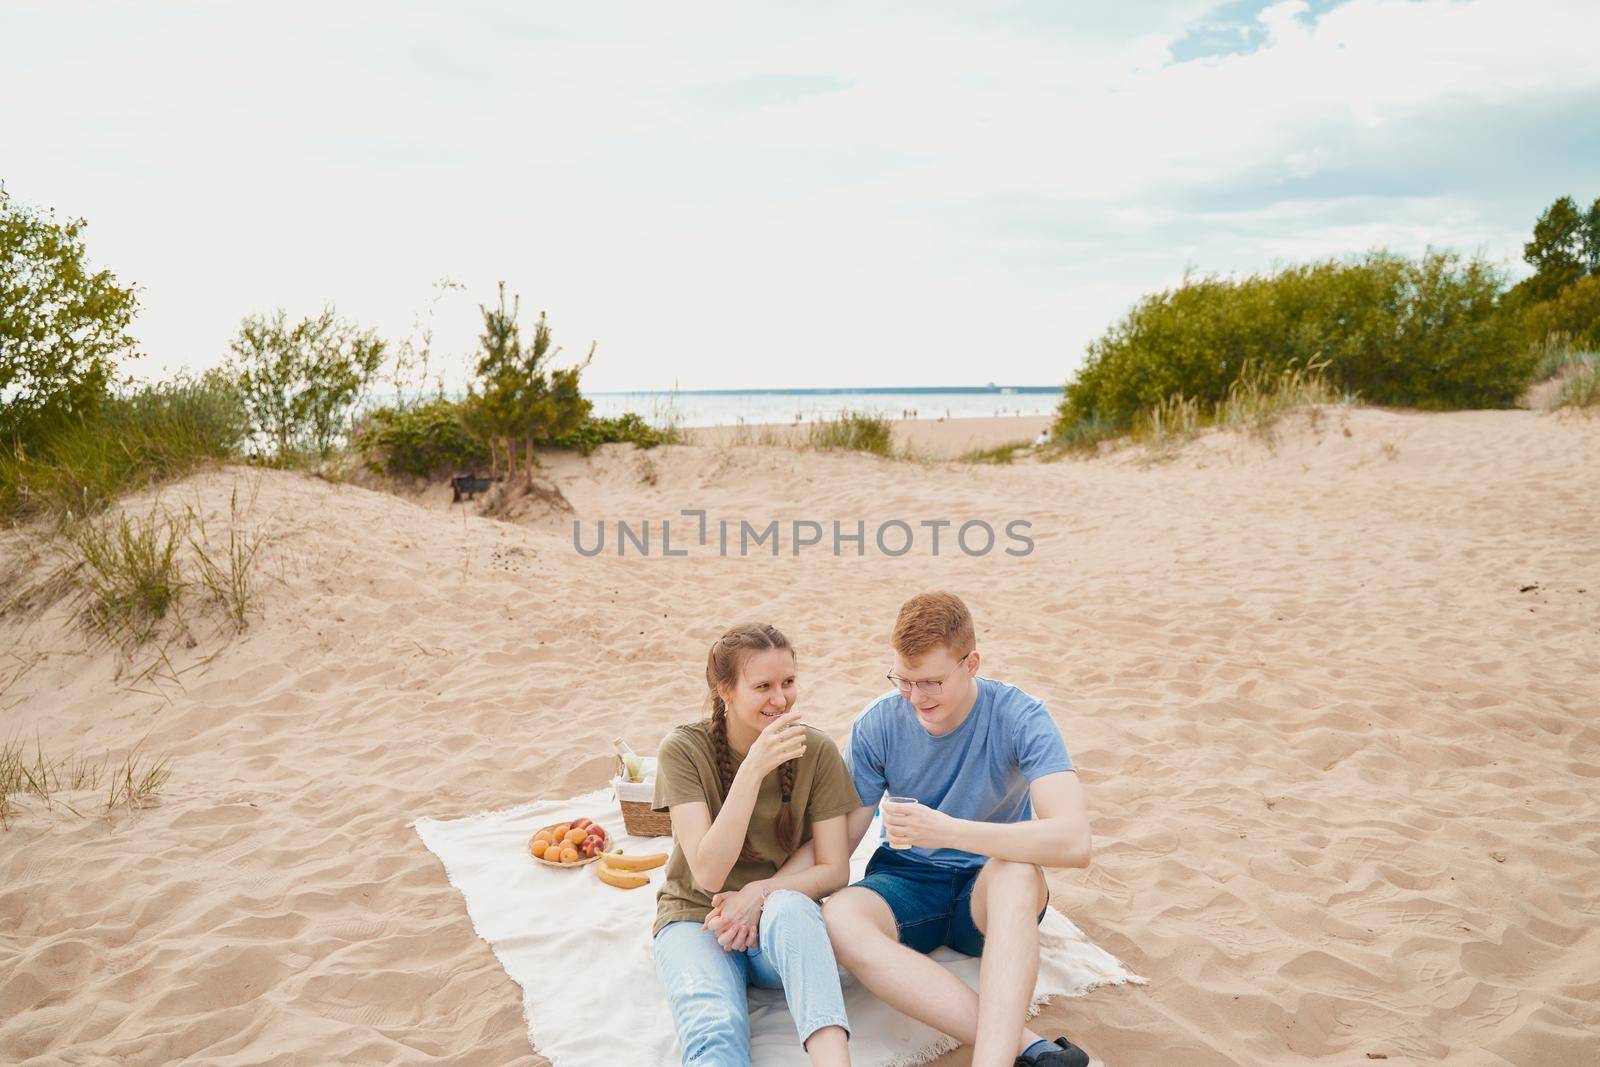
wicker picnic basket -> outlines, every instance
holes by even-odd
[[[659,813],[651,810],[653,799],[655,762],[653,758],[645,758],[645,782],[628,782],[624,763],[620,755],[616,757],[616,774],[612,782],[622,813],[625,830],[632,837],[666,837],[672,834],[670,815],[664,812]]]

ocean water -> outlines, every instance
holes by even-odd
[[[1061,386],[987,386],[910,389],[835,389],[585,392],[598,416],[613,416],[632,411],[657,425],[673,422],[684,427],[754,424],[794,424],[834,418],[847,411],[867,412],[891,418],[962,418],[1052,414],[1063,395]]]

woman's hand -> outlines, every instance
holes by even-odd
[[[738,773],[742,775],[747,772],[755,774],[759,781],[788,761],[800,758],[805,752],[806,738],[805,727],[799,723],[800,711],[789,711],[777,718],[763,729],[747,753]]]
[[[733,922],[744,925],[758,924],[764,904],[763,882],[754,882],[735,892],[724,892],[713,895],[713,907],[723,916]]]
[[[727,951],[741,951],[758,944],[758,926],[734,923],[717,911],[713,911],[702,925],[716,936],[720,947]]]
[[[758,944],[760,915],[765,901],[761,882],[751,884],[736,892],[724,892],[713,895],[713,911],[706,921],[706,928],[717,934],[720,945],[727,950],[741,951]],[[717,923],[713,929],[713,919]]]

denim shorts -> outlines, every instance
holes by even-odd
[[[971,913],[971,896],[982,867],[952,868],[913,859],[883,845],[870,858],[864,877],[854,884],[873,891],[887,903],[894,917],[901,943],[924,954],[946,945],[967,956],[981,956],[985,938],[976,926]],[[1037,919],[1041,922],[1048,908],[1048,898]]]

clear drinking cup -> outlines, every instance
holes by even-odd
[[[915,797],[897,796],[891,796],[887,798],[888,803],[909,807],[918,805],[919,801]],[[909,849],[911,844],[897,844],[892,837],[888,837],[889,848],[900,850]]]

